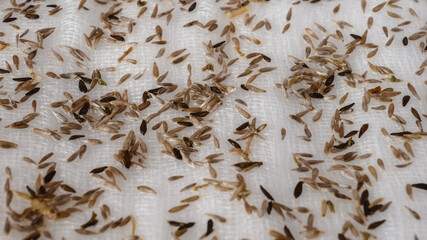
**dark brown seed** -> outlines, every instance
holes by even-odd
[[[70,141],[84,137],[86,136],[84,135],[73,135],[69,137],[71,138],[67,139]]]
[[[89,102],[86,102],[79,111],[79,115],[86,115],[88,113],[90,105]]]
[[[328,78],[325,82],[325,86],[329,86],[333,83],[334,79],[334,75],[332,75],[329,77]]]
[[[264,189],[262,185],[260,185],[260,188],[262,192],[269,200],[273,200],[274,202],[274,199],[269,192],[265,189]]]
[[[284,229],[284,231],[287,237],[291,240],[295,240],[294,236],[293,235],[287,226],[285,224]]]
[[[241,150],[241,148],[240,144],[239,144],[235,141],[231,139],[228,139],[228,141],[232,146],[236,148],[240,148]]]
[[[410,96],[409,95],[405,95],[402,99],[402,103],[403,107],[405,107],[409,101],[410,100]]]
[[[196,8],[197,2],[195,2],[189,7],[188,11],[190,12],[194,10]]]
[[[53,171],[49,172],[43,179],[45,184],[50,182],[53,178],[55,176],[56,172],[54,169]]]
[[[85,93],[89,92],[88,91],[88,90],[85,83],[83,82],[85,81],[79,80],[79,88],[80,92]]]
[[[147,123],[145,119],[143,119],[140,126],[140,131],[142,135],[146,135],[145,134],[147,130]]]
[[[220,41],[222,42],[217,43],[212,46],[214,49],[219,47],[225,43],[225,41]]]
[[[356,103],[352,103],[350,104],[345,106],[339,109],[339,112],[344,112],[348,110],[354,106],[355,104]]]
[[[301,181],[299,182],[298,182],[294,190],[294,197],[297,198],[302,194],[303,188],[303,182]]]
[[[182,160],[182,156],[180,150],[176,148],[173,148],[172,150],[174,155],[176,159],[181,160]]]
[[[176,123],[183,126],[189,127],[193,126],[193,123],[191,122],[180,121]]]
[[[425,190],[427,191],[427,183],[415,183],[417,184],[412,184],[412,187],[420,189]]]
[[[240,125],[240,126],[236,128],[236,131],[240,131],[245,129],[249,126],[249,122],[246,122]]]
[[[358,135],[359,138],[368,130],[369,124],[363,124],[359,131],[359,137]]]
[[[132,156],[130,152],[127,150],[125,150],[123,158],[123,163],[124,165],[128,170],[131,166],[131,160]]]
[[[405,36],[402,41],[403,45],[406,46],[408,45],[408,38]]]
[[[381,220],[370,224],[368,227],[369,230],[375,229],[384,223],[386,220],[384,219],[385,220]]]
[[[309,93],[309,96],[312,98],[321,99],[325,97],[321,94],[319,93],[314,93],[316,92],[312,93]]]
[[[90,173],[95,174],[103,172],[104,170],[108,168],[108,166],[105,166],[101,167],[95,168],[90,171]]]
[[[34,88],[26,93],[26,94],[24,95],[29,96],[36,94],[38,91],[39,93],[40,88],[36,87],[37,88]]]

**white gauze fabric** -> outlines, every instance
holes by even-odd
[[[295,137],[305,135],[303,126],[290,119],[289,115],[301,111],[300,101],[292,93],[286,101],[282,92],[272,84],[279,83],[292,74],[289,69],[294,65],[288,58],[289,54],[304,60],[306,44],[301,37],[307,27],[312,29],[322,40],[324,36],[313,23],[319,23],[333,33],[338,29],[333,21],[345,21],[354,26],[342,31],[347,42],[351,41],[350,33],[363,35],[369,16],[375,17],[367,41],[379,46],[378,53],[368,61],[378,65],[389,67],[403,83],[383,84],[403,93],[395,99],[395,113],[407,119],[407,131],[419,131],[410,110],[411,105],[421,113],[426,113],[426,72],[420,76],[414,74],[427,56],[420,53],[419,41],[409,41],[408,46],[403,46],[402,39],[416,32],[427,23],[427,1],[403,0],[397,3],[402,9],[387,7],[374,14],[371,9],[382,1],[367,1],[366,13],[362,12],[361,1],[323,1],[313,4],[305,2],[293,6],[292,1],[272,0],[266,3],[251,3],[249,13],[256,15],[250,27],[244,27],[244,15],[230,19],[236,27],[236,36],[244,35],[256,37],[262,41],[262,46],[240,39],[242,53],[260,52],[272,58],[271,63],[262,66],[276,66],[276,70],[262,75],[254,82],[255,86],[265,89],[267,93],[246,92],[239,87],[249,77],[237,78],[250,61],[243,58],[229,68],[231,76],[224,82],[238,89],[224,98],[222,106],[206,119],[212,119],[213,134],[220,140],[221,149],[215,149],[211,139],[192,156],[192,160],[201,160],[209,154],[223,152],[224,162],[214,164],[219,180],[236,181],[236,172],[230,165],[243,161],[240,157],[229,153],[229,138],[236,139],[233,130],[245,121],[235,109],[235,99],[240,98],[248,104],[245,108],[260,124],[267,123],[267,128],[260,133],[265,140],[254,139],[250,158],[254,161],[263,161],[263,166],[243,174],[251,194],[246,200],[259,209],[265,197],[258,187],[263,185],[277,201],[291,207],[308,207],[315,216],[314,226],[325,233],[318,239],[336,239],[345,221],[350,220],[360,231],[367,231],[367,227],[356,223],[347,213],[354,213],[354,202],[337,199],[330,193],[317,191],[306,186],[298,199],[294,198],[293,191],[299,177],[311,177],[311,173],[300,173],[291,170],[297,167],[291,153],[303,152],[314,154],[313,159],[326,160],[323,164],[316,165],[322,175],[354,186],[354,182],[344,177],[338,172],[327,172],[328,168],[337,163],[323,153],[324,144],[331,138],[330,120],[336,109],[341,107],[337,101],[313,100],[314,107],[324,110],[321,120],[315,123],[311,122],[312,112],[303,118],[308,124],[313,136],[310,143]],[[0,149],[0,168],[11,167],[13,175],[11,189],[25,191],[25,185],[33,186],[39,171],[21,160],[26,156],[36,160],[50,152],[55,152],[53,158],[57,163],[55,180],[63,180],[81,194],[97,186],[106,189],[93,208],[63,220],[47,221],[47,228],[56,239],[121,239],[130,234],[130,226],[108,230],[105,234],[90,236],[78,235],[74,230],[89,219],[93,210],[99,214],[99,207],[104,203],[110,207],[113,220],[133,214],[137,222],[136,234],[147,240],[170,239],[170,234],[177,229],[169,225],[168,220],[197,223],[181,239],[197,239],[206,232],[207,212],[226,217],[227,223],[214,222],[215,231],[209,238],[216,236],[220,239],[271,239],[268,233],[269,228],[283,233],[285,223],[297,239],[304,239],[299,233],[304,230],[308,214],[294,213],[302,223],[287,217],[286,223],[275,213],[260,218],[255,214],[247,215],[242,201],[229,201],[233,192],[221,192],[212,187],[180,192],[181,188],[191,183],[204,184],[203,178],[211,178],[207,168],[189,166],[186,162],[165,157],[151,126],[162,120],[184,115],[171,109],[149,124],[149,130],[143,139],[148,146],[147,168],[126,170],[111,157],[120,150],[124,139],[109,142],[111,135],[86,128],[72,133],[103,140],[103,145],[88,144],[88,149],[83,158],[67,164],[66,159],[84,143],[80,140],[68,141],[65,135],[62,141],[35,134],[30,128],[20,130],[3,127],[32,112],[30,100],[13,111],[0,109],[0,139],[20,144],[16,150]],[[202,42],[221,42],[220,32],[230,21],[220,7],[226,5],[226,1],[197,1],[197,8],[191,13],[179,10],[180,4],[174,0],[175,6],[170,6],[167,1],[148,1],[148,11],[140,18],[136,19],[139,9],[134,2],[122,4],[122,15],[135,18],[136,26],[125,42],[139,42],[128,57],[138,60],[138,64],[117,63],[117,59],[126,49],[119,44],[108,44],[102,41],[96,50],[86,49],[83,33],[90,34],[91,25],[101,27],[99,16],[113,4],[100,5],[90,0],[85,4],[89,11],[77,9],[79,0],[41,1],[39,21],[32,21],[20,16],[16,23],[21,29],[17,30],[4,23],[0,23],[0,31],[5,33],[1,41],[14,43],[16,34],[31,29],[26,38],[35,40],[34,31],[46,27],[56,27],[55,32],[44,41],[44,50],[39,50],[35,60],[34,70],[43,77],[40,92],[30,99],[37,99],[40,116],[30,123],[30,127],[59,129],[60,124],[53,115],[50,103],[64,100],[63,92],[68,92],[77,98],[82,95],[75,80],[47,78],[45,73],[51,71],[58,74],[82,70],[73,63],[74,59],[58,46],[67,45],[84,50],[91,60],[83,63],[91,69],[117,66],[118,72],[102,72],[103,79],[108,83],[108,87],[98,86],[88,94],[93,100],[108,92],[128,90],[129,101],[139,103],[143,92],[158,86],[152,76],[152,63],[156,61],[162,73],[169,71],[166,81],[178,84],[181,89],[187,86],[187,62],[193,65],[193,82],[201,82],[210,73],[200,71],[211,59],[205,56],[205,49]],[[336,77],[331,94],[340,98],[348,91],[349,96],[344,105],[355,102],[353,113],[343,116],[355,123],[347,126],[346,131],[357,130],[365,123],[369,123],[369,128],[362,138],[354,137],[356,144],[348,151],[356,151],[360,154],[373,153],[372,157],[351,163],[363,167],[373,184],[369,189],[371,202],[384,197],[383,203],[393,201],[388,210],[369,217],[369,223],[386,219],[385,224],[370,232],[380,239],[413,239],[415,233],[421,239],[427,238],[425,200],[427,196],[425,191],[414,189],[414,201],[410,200],[405,191],[406,183],[427,182],[426,139],[411,142],[415,157],[412,164],[404,169],[393,166],[404,162],[395,159],[390,149],[390,144],[403,149],[403,142],[395,138],[393,143],[386,142],[381,133],[382,126],[390,131],[400,131],[399,126],[387,117],[387,111],[362,111],[363,88],[374,88],[379,84],[358,84],[355,89],[350,88],[340,77]],[[88,173],[92,168],[113,164],[126,174],[127,181],[117,180],[122,191],[118,192],[104,187]],[[367,78],[379,79],[383,76],[373,74],[368,65],[366,55],[371,49],[358,48],[348,60],[353,72],[361,74],[368,70]],[[139,134],[140,121],[162,107],[153,101],[151,106],[143,112],[139,121],[131,121],[122,115],[117,119],[127,122],[120,131],[126,134],[130,129]],[[163,57],[156,59],[156,55],[161,46],[145,42],[146,38],[155,33],[155,25],[162,25],[166,51]],[[5,75],[0,90],[13,94],[17,83],[10,78],[27,76],[25,65],[21,60],[21,70]],[[23,56],[22,49],[13,44],[0,52],[0,67],[4,68],[4,61],[12,62],[12,54]],[[170,53],[184,47],[191,54],[184,64],[173,65],[167,57]],[[217,19],[218,29],[212,32],[196,27],[182,28],[185,23],[195,20],[205,23],[212,19]],[[389,30],[405,20],[412,21],[399,32],[388,32],[396,37],[390,47],[383,47],[388,39],[382,31],[382,26],[387,26]],[[149,16],[157,3],[161,12],[175,7],[172,19],[168,27],[164,18],[154,20]],[[201,197],[184,210],[174,214],[168,213],[168,209],[181,204],[180,200],[197,194]],[[145,67],[148,71],[137,81],[130,79],[120,86],[115,87],[120,78],[127,73],[135,75]],[[335,205],[336,212],[321,216],[321,200],[331,200]],[[267,17],[273,28],[269,32],[265,28],[252,32],[255,24]],[[59,4],[64,9],[53,16],[48,16],[46,4]],[[7,210],[4,195],[0,199],[0,224],[4,224]],[[284,34],[280,34],[286,22],[286,15],[291,6],[293,10],[290,29]],[[15,196],[12,203],[14,209],[24,209],[29,203]],[[155,195],[137,191],[136,187],[141,185],[149,186],[157,191]],[[421,102],[411,95],[406,86],[408,81],[417,89]],[[57,51],[64,57],[65,62],[62,66],[52,55],[51,48]],[[0,239],[20,239],[25,235],[13,230],[10,235]],[[238,57],[230,42],[225,50],[231,59]],[[378,182],[369,174],[367,168],[372,165],[378,170]],[[408,206],[421,216],[421,222],[413,218],[404,206]],[[412,96],[408,106],[402,107],[401,98],[404,94]],[[173,175],[184,175],[183,179],[171,182],[166,179]],[[384,161],[386,170],[381,170],[376,163],[378,157]],[[392,11],[401,15],[402,19],[391,18],[386,11]],[[420,20],[410,15],[409,8],[413,8],[419,15]],[[283,126],[287,131],[286,139],[282,141],[280,130]],[[332,14],[334,6],[341,4],[338,14]],[[373,99],[369,107],[384,104]],[[0,174],[0,184],[4,184],[7,176]],[[100,218],[97,229],[107,222]],[[9,1],[2,1],[2,9],[9,5]],[[169,121],[170,128],[178,126]]]

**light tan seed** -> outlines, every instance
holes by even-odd
[[[393,140],[389,133],[388,132],[385,128],[381,128],[381,131],[385,139],[390,142],[393,142]]]
[[[141,191],[142,192],[154,194],[157,194],[157,192],[153,189],[147,186],[141,185],[142,186],[137,186],[137,190]]]
[[[418,99],[418,100],[422,100],[421,99],[416,90],[411,83],[408,83],[407,86],[412,95]]]
[[[411,200],[415,200],[413,198],[412,188],[412,185],[408,183],[406,186],[406,191],[408,196]]]
[[[237,105],[235,105],[235,107],[238,111],[241,116],[247,119],[250,119],[251,117],[251,115],[246,111]]]
[[[382,159],[378,158],[377,161],[378,166],[383,170],[385,170],[385,167]]]
[[[398,19],[403,18],[401,16],[393,12],[389,11],[387,11],[387,15],[393,18],[400,18]]]

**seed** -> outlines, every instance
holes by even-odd
[[[173,148],[172,150],[174,155],[176,159],[181,160],[182,160],[182,156],[180,150],[176,149],[178,148]]]
[[[298,182],[294,190],[294,197],[297,198],[302,194],[303,188],[303,182],[301,181],[299,182]]]
[[[197,2],[195,2],[189,7],[188,11],[191,12],[196,8]]]
[[[175,181],[180,179],[184,177],[185,176],[178,175],[176,176],[172,176],[168,178],[168,181]]]
[[[284,27],[282,31],[282,35],[283,34],[288,31],[291,25],[290,23],[287,23]]]
[[[413,199],[412,188],[411,184],[407,184],[406,186],[406,190],[407,194],[412,201]]]
[[[273,200],[274,202],[274,199],[269,192],[262,187],[262,185],[260,185],[260,188],[262,192],[269,200]]]
[[[18,145],[12,142],[11,142],[0,140],[0,147],[6,149],[10,149],[19,147],[18,146]]]
[[[191,53],[188,53],[184,55],[180,57],[179,57],[172,61],[173,64],[178,64],[184,61],[190,54]]]
[[[427,183],[415,183],[417,184],[412,184],[412,187],[420,189],[425,190],[427,191]]]
[[[359,138],[368,130],[369,124],[363,124],[359,131],[359,137],[358,135]]]
[[[408,38],[405,36],[402,41],[403,45],[406,46],[408,45]]]
[[[153,189],[147,186],[138,186],[137,189],[142,192],[154,194],[157,194],[157,192]]]
[[[196,195],[189,197],[180,201],[181,203],[192,202],[196,201],[200,198],[199,195]]]
[[[247,119],[250,119],[251,117],[251,115],[247,112],[237,105],[235,105],[235,107],[238,111],[241,116]]]
[[[286,130],[287,129],[283,128],[281,130],[281,138],[283,141],[286,135]]]
[[[338,4],[333,10],[334,15],[335,14],[339,12],[340,8],[340,4]]]
[[[370,224],[368,227],[369,230],[375,229],[384,223],[386,220],[384,219],[385,220],[381,220]]]
[[[405,207],[411,214],[416,220],[421,220],[421,218],[419,214],[410,208],[406,206]]]
[[[189,204],[182,204],[184,205],[180,205],[172,208],[167,211],[170,213],[175,213],[181,211],[189,206]]]
[[[143,119],[140,126],[140,131],[142,135],[146,135],[145,134],[147,130],[147,123],[145,119]]]

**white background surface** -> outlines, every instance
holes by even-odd
[[[262,52],[273,60],[268,66],[277,66],[278,70],[262,75],[253,84],[267,90],[266,94],[247,92],[240,89],[226,97],[223,105],[209,119],[215,119],[212,132],[220,139],[225,161],[214,166],[218,172],[218,179],[234,181],[236,173],[230,166],[241,159],[228,153],[230,146],[226,140],[235,137],[231,132],[245,120],[234,109],[234,99],[240,98],[248,103],[247,111],[258,118],[258,124],[269,123],[262,135],[266,140],[254,140],[251,160],[264,162],[264,166],[243,174],[252,193],[247,200],[259,208],[264,198],[258,187],[261,183],[279,202],[291,207],[306,206],[315,213],[315,226],[326,233],[320,239],[335,239],[345,221],[351,219],[347,213],[354,212],[352,201],[341,201],[326,193],[321,193],[305,187],[302,196],[296,200],[292,195],[295,185],[304,174],[291,171],[296,166],[292,158],[292,152],[309,152],[326,162],[318,167],[322,175],[347,183],[352,183],[339,174],[325,171],[336,161],[323,154],[324,142],[330,139],[330,120],[339,101],[315,101],[315,108],[324,109],[321,122],[311,123],[312,113],[305,117],[313,134],[311,143],[294,138],[304,134],[302,126],[289,119],[288,115],[301,111],[298,100],[293,95],[287,102],[273,83],[280,83],[292,73],[288,70],[293,64],[288,59],[288,55],[304,59],[306,43],[300,38],[306,27],[313,29],[320,38],[325,37],[313,26],[315,21],[333,32],[337,29],[331,20],[344,20],[355,27],[343,32],[348,42],[350,33],[363,34],[369,16],[374,16],[374,23],[369,33],[368,42],[380,45],[378,54],[369,61],[375,64],[390,67],[403,83],[383,84],[402,91],[402,95],[396,98],[396,113],[408,120],[407,130],[417,131],[414,119],[410,112],[411,105],[421,113],[426,113],[426,74],[417,77],[414,73],[427,56],[420,53],[418,41],[412,41],[404,48],[402,38],[416,32],[427,23],[427,1],[420,0],[418,4],[411,0],[403,0],[397,3],[404,9],[390,9],[402,15],[403,19],[389,18],[385,9],[373,14],[371,9],[382,1],[368,1],[366,14],[361,13],[360,1],[324,1],[316,4],[302,3],[293,7],[290,1],[274,1],[264,4],[251,3],[250,13],[256,15],[250,28],[245,27],[243,15],[232,19],[238,33],[258,37],[264,44],[260,47],[241,39],[243,53]],[[169,71],[168,81],[185,88],[187,79],[186,64],[172,65],[167,57],[172,51],[186,47],[191,54],[187,61],[193,65],[193,82],[200,82],[209,73],[199,71],[210,60],[205,57],[202,42],[220,42],[219,34],[229,21],[219,7],[225,5],[225,1],[198,1],[196,10],[190,14],[180,11],[177,3],[170,26],[166,26],[165,19],[151,19],[149,16],[155,3],[159,3],[159,13],[171,8],[165,1],[148,1],[149,10],[139,19],[127,41],[140,43],[128,57],[139,60],[137,65],[123,63],[118,65],[116,60],[125,49],[101,41],[97,50],[87,50],[82,33],[90,34],[92,24],[100,27],[99,14],[107,8],[88,1],[86,5],[91,11],[77,10],[78,0],[54,1],[64,9],[54,16],[47,16],[45,5],[53,2],[40,3],[41,18],[36,22],[20,17],[16,24],[21,27],[20,32],[0,22],[0,31],[7,33],[0,40],[13,43],[15,35],[29,28],[28,39],[35,39],[31,32],[44,27],[56,27],[55,32],[43,42],[46,49],[37,53],[35,71],[43,76],[41,90],[36,96],[40,117],[30,123],[31,127],[58,129],[59,124],[51,112],[50,102],[63,100],[64,90],[75,96],[81,95],[74,80],[53,80],[44,76],[45,72],[63,73],[81,70],[72,63],[72,59],[58,46],[68,45],[84,50],[93,61],[85,63],[90,69],[117,66],[119,70],[113,73],[103,73],[103,78],[110,86],[97,88],[89,94],[94,99],[109,91],[128,89],[130,101],[140,102],[142,92],[156,86],[151,73],[152,61],[157,61],[161,72]],[[102,203],[109,205],[114,219],[133,214],[138,223],[137,234],[146,239],[168,239],[173,229],[166,220],[197,222],[182,239],[198,239],[206,230],[207,217],[203,213],[214,213],[228,218],[226,224],[215,222],[215,234],[220,239],[269,239],[267,229],[282,231],[284,223],[274,214],[260,218],[246,215],[242,202],[228,201],[232,193],[220,192],[211,187],[203,189],[197,193],[190,191],[179,193],[179,189],[193,182],[203,184],[202,178],[210,178],[207,168],[193,168],[185,163],[164,157],[158,144],[155,132],[150,129],[143,138],[148,145],[147,169],[123,170],[128,178],[126,182],[119,180],[120,192],[107,189],[93,210],[98,212]],[[351,89],[337,77],[332,93],[339,98],[346,92],[351,91],[346,103],[356,102],[355,111],[346,117],[356,123],[350,130],[358,130],[362,124],[369,123],[369,129],[353,148],[361,154],[373,152],[373,157],[357,162],[364,167],[375,165],[380,179],[370,189],[370,201],[382,197],[393,202],[389,209],[370,218],[370,222],[387,219],[386,223],[372,232],[380,239],[412,239],[415,232],[421,240],[427,238],[425,201],[427,197],[425,190],[414,190],[414,202],[407,197],[404,186],[408,183],[427,182],[426,139],[411,143],[416,156],[411,166],[400,170],[393,165],[404,163],[393,158],[387,141],[382,137],[380,129],[384,127],[390,131],[399,131],[399,127],[387,117],[386,111],[361,111],[363,87],[372,88],[377,85],[358,85],[356,89]],[[66,159],[81,146],[82,141],[57,141],[33,133],[30,129],[19,130],[3,128],[33,111],[29,100],[15,111],[0,110],[0,139],[18,143],[20,148],[12,150],[0,149],[0,168],[11,167],[13,174],[12,189],[24,191],[26,185],[32,186],[39,172],[21,160],[25,156],[37,160],[49,152],[56,153],[51,160],[58,161],[56,180],[61,179],[81,193],[101,185],[88,174],[92,168],[107,165],[119,166],[111,156],[120,149],[123,139],[111,143],[108,139],[110,135],[85,129],[81,131],[86,137],[104,139],[104,145],[89,145],[84,158],[66,164]],[[47,228],[57,239],[120,239],[130,233],[130,226],[120,229],[108,230],[106,234],[91,238],[78,235],[73,231],[90,217],[91,211],[49,224]],[[145,42],[145,37],[155,33],[154,27],[158,24],[164,28],[163,38],[168,41],[166,53],[161,59],[153,59],[161,47]],[[362,74],[368,68],[366,56],[370,49],[358,49],[348,60],[354,72]],[[383,48],[387,40],[381,29],[384,24],[390,29],[406,19],[413,22],[396,34],[395,42],[388,48]],[[225,83],[236,86],[246,82],[247,78],[234,78],[247,67],[248,60],[241,59],[230,68],[232,75]],[[179,201],[194,194],[199,194],[202,198],[178,214],[169,214],[167,209],[180,204]],[[203,23],[217,18],[219,27],[212,33],[198,27],[182,28],[185,23],[196,19]],[[3,91],[13,92],[16,85],[10,77],[26,76],[24,64],[21,60],[21,71],[16,71],[1,82]],[[406,87],[406,82],[411,82],[423,100],[419,101],[412,97],[406,109],[401,107],[401,96],[410,94]],[[148,72],[138,81],[129,80],[119,87],[114,88],[120,77],[127,73],[136,74],[146,66]],[[12,54],[23,54],[13,45],[0,52],[0,66],[4,69],[4,61],[11,63]],[[334,201],[336,213],[320,217],[320,204],[323,199]],[[264,29],[251,33],[253,25],[267,17],[273,26],[271,32]],[[193,160],[218,152],[211,141],[194,156]],[[123,15],[136,18],[139,9],[135,3],[123,4]],[[297,234],[303,230],[302,225],[288,218],[286,223],[298,240],[303,238]],[[294,9],[290,29],[285,35],[281,34],[289,7]],[[138,185],[147,185],[158,191],[157,196],[136,191]],[[132,129],[137,133],[140,121],[132,122],[122,117],[127,123],[122,132],[126,133]],[[61,67],[49,51],[50,47],[60,52],[66,61]],[[0,222],[2,226],[6,212],[3,195],[0,199]],[[423,220],[417,222],[404,207],[406,205],[418,212]],[[161,107],[154,102],[149,109],[142,112],[143,119]],[[179,115],[172,110],[162,114],[161,119],[169,119]],[[375,163],[377,158],[384,159],[386,171],[380,170]],[[26,202],[15,197],[12,206],[18,209]],[[414,8],[422,20],[417,20],[409,14],[408,7]],[[183,179],[173,182],[166,181],[171,175],[185,175]],[[284,126],[287,130],[286,140],[280,141],[280,130]],[[338,14],[333,15],[332,10],[339,2],[342,6]],[[16,239],[24,236],[14,231],[7,239]],[[402,148],[404,143],[395,138],[393,145]],[[296,214],[305,224],[307,215]],[[237,56],[229,45],[230,58]],[[4,184],[6,177],[0,174],[0,185]],[[368,78],[382,78],[369,72]],[[382,105],[374,100],[370,106]],[[352,222],[361,230],[367,228]],[[3,8],[10,3],[4,0]]]

